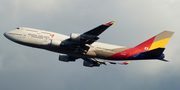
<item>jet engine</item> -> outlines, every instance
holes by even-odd
[[[89,61],[85,61],[84,59],[83,66],[91,67],[95,67],[93,66],[99,67],[100,65],[100,63],[96,61],[91,61],[93,60]]]
[[[91,44],[99,39],[99,37],[92,35],[83,34],[79,34],[71,33],[70,38],[71,40],[76,41],[85,41],[86,43],[87,44]],[[88,42],[86,42],[86,41],[87,41]]]
[[[71,33],[70,38],[72,40],[76,41],[80,41],[81,39],[81,34],[79,34]]]
[[[55,39],[51,40],[50,45],[53,46],[58,46],[59,47],[61,43],[61,41],[59,40],[53,40]]]
[[[85,41],[89,38],[90,38],[94,37],[91,35],[79,34],[71,33],[70,38],[71,40],[78,41]]]
[[[59,61],[69,62],[70,61],[75,61],[75,58],[68,56],[70,55],[60,54],[59,57]]]

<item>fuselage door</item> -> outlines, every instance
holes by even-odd
[[[22,37],[25,38],[26,38],[27,34],[26,32],[23,32]]]

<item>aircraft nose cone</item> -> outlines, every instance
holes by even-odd
[[[10,32],[5,32],[4,35],[7,39],[11,39],[12,38],[8,33]]]
[[[4,34],[4,35],[7,39],[8,37],[8,35],[6,31]]]

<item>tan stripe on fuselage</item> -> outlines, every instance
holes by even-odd
[[[96,52],[96,57],[101,58],[106,58],[115,54],[119,52],[121,52],[127,49],[130,49],[126,47],[122,48],[111,49],[111,51],[99,50],[94,50],[95,54]]]

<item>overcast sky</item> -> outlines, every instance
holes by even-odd
[[[0,90],[179,90],[180,88],[180,49],[179,45],[180,33],[180,0],[0,0],[0,38],[1,42],[0,49]],[[75,62],[71,62],[67,63],[58,61],[58,53],[48,51],[29,47],[20,45],[10,41],[3,36],[4,32],[12,30],[18,27],[27,27],[51,31],[61,33],[66,35],[70,35],[70,33],[82,33],[99,25],[109,22],[110,21],[115,21],[115,24],[102,33],[98,41],[123,46],[132,47],[140,43],[165,30],[175,31],[175,33],[166,46],[165,55],[166,53],[166,59],[171,62],[165,62],[156,60],[148,61],[132,61],[128,66],[115,65],[111,65],[92,68],[84,67],[82,59],[79,59]]]

